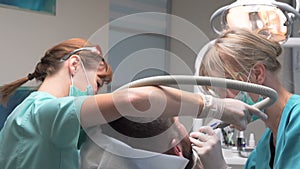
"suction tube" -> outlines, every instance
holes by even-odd
[[[255,107],[262,110],[275,103],[278,97],[277,93],[274,89],[264,86],[251,83],[244,82],[236,80],[213,77],[195,76],[187,75],[167,75],[163,76],[157,76],[140,79],[129,83],[117,89],[116,91],[128,88],[137,87],[147,86],[152,85],[179,85],[177,84],[186,85],[195,85],[210,86],[237,90],[250,92],[253,93],[260,94],[267,97],[265,99],[253,105]]]

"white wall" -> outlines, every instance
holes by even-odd
[[[193,39],[191,41],[192,45],[188,46],[189,48],[185,46],[177,40],[171,39],[170,44],[170,50],[181,59],[185,63],[188,68],[182,66],[182,62],[179,62],[175,59],[171,57],[169,63],[169,71],[173,74],[194,74],[194,65],[196,57],[198,53],[205,44],[210,40],[215,38],[218,35],[212,31],[209,20],[212,13],[216,11],[219,8],[225,5],[233,2],[235,0],[229,0],[225,1],[215,0],[206,1],[202,0],[184,0],[186,1],[178,0],[171,0],[171,14],[175,15],[184,19],[191,24],[192,24],[199,30],[195,33],[197,31],[192,31],[188,30],[182,33],[185,37],[189,37],[187,40]],[[172,27],[175,23],[172,23],[171,28],[171,35],[174,34],[174,30],[176,27]],[[194,90],[191,85],[185,89],[190,91]],[[192,47],[192,50],[188,49]]]
[[[110,0],[110,20],[112,21],[110,24],[109,44],[111,49],[108,53],[109,57],[108,61],[113,69],[114,75],[114,79],[109,87],[113,91],[121,86],[130,82],[130,81],[156,75],[162,75],[167,68],[165,63],[167,59],[166,48],[166,38],[162,35],[166,34],[167,21],[165,15],[160,15],[157,13],[166,13],[167,11],[168,0],[121,0]],[[153,34],[149,34],[150,31]]]
[[[1,59],[0,64],[0,86],[11,81],[24,77],[29,73],[33,72],[35,65],[43,55],[45,50],[51,47],[61,41],[74,37],[79,37],[88,39],[91,35],[108,22],[109,18],[109,0],[57,0],[56,16],[20,10],[6,8],[0,7],[0,19],[1,23],[0,30],[0,52]],[[101,44],[103,48],[107,49],[108,32],[104,38],[107,44]]]

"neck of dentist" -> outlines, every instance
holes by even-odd
[[[280,122],[281,116],[285,106],[289,99],[292,95],[293,94],[289,92],[284,88],[279,79],[277,76],[271,73],[267,72],[267,75],[265,80],[263,84],[264,85],[274,89],[278,94],[278,100],[271,106],[266,109],[265,112],[268,116],[268,118],[265,122],[265,123],[271,130],[273,134],[274,146],[276,145],[276,140],[278,128]]]
[[[71,83],[70,75],[69,72],[64,69],[60,69],[57,73],[50,76],[46,76],[45,80],[43,81],[38,90],[39,91],[46,92],[58,98],[66,96],[68,96],[69,92],[69,87]],[[68,65],[63,65],[66,66]]]

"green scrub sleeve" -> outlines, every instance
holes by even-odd
[[[276,148],[280,148],[279,152],[276,151],[276,155],[280,160],[274,162],[274,166],[278,168],[298,168],[300,164],[300,141],[299,143],[300,137],[300,122],[299,124],[300,118],[299,114],[300,112],[300,104],[293,104],[290,109],[292,111],[288,112],[282,112],[290,115],[285,117],[287,122],[289,122],[284,125],[286,126],[279,128],[283,130],[278,130],[278,133],[282,134],[281,138],[282,136],[283,138],[279,140],[281,141],[277,141]],[[279,125],[283,125],[285,124],[281,124]],[[289,105],[285,106],[288,107]]]
[[[35,120],[40,129],[40,133],[43,138],[51,140],[54,145],[61,148],[65,148],[76,147],[78,141],[80,130],[79,114],[80,114],[81,107],[83,103],[87,97],[86,96],[82,97],[68,97],[50,100],[42,105],[34,105],[39,107],[37,110],[37,119]]]

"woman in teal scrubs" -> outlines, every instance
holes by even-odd
[[[272,88],[278,92],[278,100],[271,106],[263,110],[268,115],[268,119],[264,121],[267,127],[268,127],[258,143],[255,149],[249,157],[245,168],[258,169],[263,169],[274,168],[278,169],[289,168],[299,168],[300,164],[300,96],[289,92],[282,85],[277,75],[281,67],[281,65],[277,59],[282,51],[280,44],[267,39],[265,36],[256,34],[245,30],[237,29],[233,29],[225,32],[218,38],[215,41],[210,47],[203,58],[200,68],[200,75],[222,77],[239,80],[266,86]],[[248,104],[252,104],[263,99],[262,95],[227,89],[228,90],[215,89],[214,91],[222,97],[236,98]]]
[[[62,42],[46,51],[45,55],[36,66],[34,72],[23,78],[6,85],[1,89],[2,101],[7,100],[10,94],[17,88],[29,80],[35,79],[42,82],[37,91],[31,94],[19,105],[15,109],[7,119],[0,133],[0,169],[74,169],[78,168],[78,151],[77,147],[79,138],[80,128],[85,128],[106,123],[124,116],[134,116],[143,117],[147,116],[158,117],[158,112],[162,116],[171,117],[180,114],[192,116],[205,117],[211,107],[203,103],[213,101],[201,96],[169,87],[159,86],[148,86],[144,87],[127,89],[112,93],[94,95],[103,84],[111,81],[112,74],[109,66],[102,57],[102,53],[99,47],[92,44],[83,39],[73,38]],[[223,104],[225,111],[222,116],[225,121],[233,123],[245,129],[247,122],[245,119],[249,118],[247,111],[258,114],[263,114],[260,111],[240,101],[232,99],[223,99],[218,101]],[[240,105],[238,109],[231,109],[232,105]],[[181,107],[186,107],[182,110],[183,114],[179,111]]]

